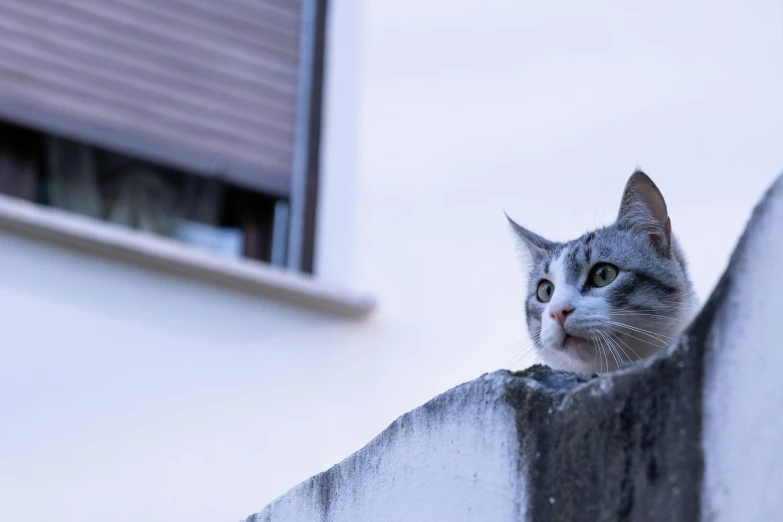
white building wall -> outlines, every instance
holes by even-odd
[[[189,519],[193,522],[238,519],[261,508],[276,495],[352,453],[401,414],[451,386],[513,363],[526,349],[519,272],[501,209],[552,239],[566,239],[612,219],[625,178],[639,162],[657,182],[668,200],[674,227],[687,249],[699,293],[705,296],[720,273],[750,209],[781,167],[783,66],[779,2],[665,3],[647,7],[558,4],[558,8],[515,2],[380,2],[333,1],[330,66],[318,263],[319,277],[372,292],[380,303],[376,314],[364,323],[340,320],[9,235],[0,234],[0,415],[0,504],[4,520],[54,515],[67,521]],[[361,43],[350,35],[363,27]]]

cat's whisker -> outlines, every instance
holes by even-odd
[[[654,343],[646,339],[640,338],[635,336],[631,334],[626,331],[615,330],[615,332],[655,347],[659,349],[667,346],[669,344],[659,340],[658,343]]]
[[[607,335],[605,333],[601,332],[604,337],[607,341],[609,343],[613,346],[621,362],[623,361],[623,356],[622,358],[621,352],[628,358],[628,362],[633,361],[617,342]],[[620,366],[618,363],[618,369]]]
[[[538,341],[538,339],[530,338],[527,339],[523,339],[510,344],[503,350],[505,351],[514,349],[515,353],[518,347],[524,345],[523,349]]]
[[[603,359],[601,362],[600,370],[602,371],[603,369],[603,364],[604,360],[606,363],[607,373],[609,370],[609,362],[607,352],[605,348],[604,343],[599,339],[598,341],[600,346],[602,355],[603,355]]]
[[[617,338],[610,333],[612,332],[607,332],[610,338],[614,340],[620,350],[624,353],[628,360],[631,364],[637,360],[643,360],[625,343],[620,343],[621,339]],[[628,353],[625,348],[629,348],[629,351],[637,358],[635,359]]]
[[[600,341],[598,343],[599,354],[598,359],[598,371],[603,373],[604,369],[604,348]]]
[[[524,340],[515,343],[506,347],[503,351],[503,353],[509,352],[508,360],[512,360],[516,358],[520,352],[526,350],[531,347],[532,343],[531,341],[525,342]]]
[[[611,351],[608,344],[606,344],[606,342],[602,340],[601,344],[604,348],[604,357],[606,360],[606,370],[607,372],[611,369],[609,363],[609,355]]]
[[[601,356],[599,360],[600,365],[599,366],[599,371],[603,372],[603,365],[605,354],[603,343],[600,337],[596,339],[599,345]],[[608,362],[607,364],[607,369],[608,367]]]
[[[644,307],[636,306],[630,306],[624,309],[625,311],[650,312],[664,312],[682,310],[692,310],[692,305],[685,303],[668,303],[666,304],[656,305]]]
[[[615,313],[627,315],[640,314],[661,315],[672,319],[681,320],[685,319],[679,315],[685,312],[691,312],[693,307],[682,306],[684,307],[674,306],[669,307],[649,308],[633,308],[613,311],[612,313]]]
[[[642,312],[628,311],[614,311],[610,313],[610,316],[616,316],[631,317],[640,316],[657,318],[660,320],[672,321],[680,323],[684,323],[689,322],[683,319],[675,317],[665,315],[646,313]]]
[[[604,321],[613,325],[629,329],[637,332],[641,334],[646,335],[662,342],[668,342],[674,339],[670,337],[663,334],[661,334],[649,331],[642,328],[629,325],[624,323],[613,321]]]
[[[663,318],[668,320],[679,321],[683,321],[683,319],[674,316],[644,312],[634,311],[628,310],[612,311],[609,315],[628,316],[639,316],[650,317]]]
[[[524,347],[523,347],[511,357],[511,361],[508,365],[509,368],[513,368],[515,366],[531,352],[535,348],[537,344],[540,344],[540,340],[537,335],[533,339],[529,339]],[[514,344],[520,344],[526,341],[522,341]]]
[[[603,360],[601,356],[602,354],[600,339],[597,334],[599,333],[597,329],[594,328],[590,330],[595,334],[589,339],[592,341],[594,349],[594,353],[593,368],[597,359],[599,366],[599,371],[601,371],[603,367]]]
[[[604,347],[604,351],[606,362],[606,370],[607,372],[611,370],[610,366],[609,355],[609,351],[608,347],[606,343],[602,343]]]
[[[620,359],[618,359],[618,355],[612,344],[606,336],[601,332],[601,335],[605,342],[607,347],[615,362],[617,368],[619,368],[621,364]]]
[[[595,335],[590,338],[591,342],[592,341],[594,349],[594,354],[593,365],[594,367],[597,359],[599,363],[599,372],[601,367],[600,362],[601,364],[600,353],[600,348],[598,339],[599,338]],[[594,329],[590,331],[596,331]]]
[[[646,337],[639,340],[643,340],[648,337],[665,345],[671,341],[665,335],[647,331],[642,328],[639,328],[625,324],[612,321],[603,321],[607,324],[612,326],[614,331],[635,339],[639,339],[639,337],[633,337],[627,330],[644,336]],[[618,328],[622,328],[624,330],[619,330]]]
[[[621,343],[627,348],[637,357],[640,362],[644,359],[636,353],[619,335],[615,333],[611,330],[607,330],[607,334],[611,336]],[[630,356],[629,359],[630,361]]]
[[[509,365],[509,369],[514,367],[522,361],[526,356],[532,352],[535,347],[534,344],[527,349],[520,355],[514,359],[512,363]]]
[[[630,362],[633,360],[623,348],[615,341],[607,335],[607,339],[615,348],[622,363],[623,362]]]

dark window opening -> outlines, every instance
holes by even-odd
[[[227,257],[244,257],[285,265],[285,246],[287,201],[229,183],[223,180],[196,175],[97,147],[6,123],[0,122],[0,193],[175,240]]]

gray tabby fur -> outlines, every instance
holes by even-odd
[[[681,248],[672,233],[665,202],[659,190],[646,174],[638,170],[629,179],[623,194],[617,220],[612,225],[589,232],[577,239],[563,243],[546,240],[507,218],[531,262],[525,305],[527,326],[538,356],[552,368],[590,373],[610,371],[631,362],[646,358],[666,347],[686,327],[697,311],[698,305]],[[608,263],[618,268],[616,279],[604,287],[588,286],[589,271],[598,263]],[[541,280],[548,280],[555,286],[550,302],[542,302],[536,295]],[[562,325],[556,320],[557,310],[569,310]]]

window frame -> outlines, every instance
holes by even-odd
[[[51,134],[141,159],[166,167],[201,176],[224,180],[280,200],[274,211],[271,263],[311,275],[314,271],[317,207],[318,203],[321,137],[328,0],[300,0],[300,16],[297,87],[291,172],[286,175],[272,172],[261,172],[256,168],[217,159],[213,154],[188,147],[162,142],[150,136],[68,116],[35,104],[13,99],[0,99],[0,120],[46,134]]]

